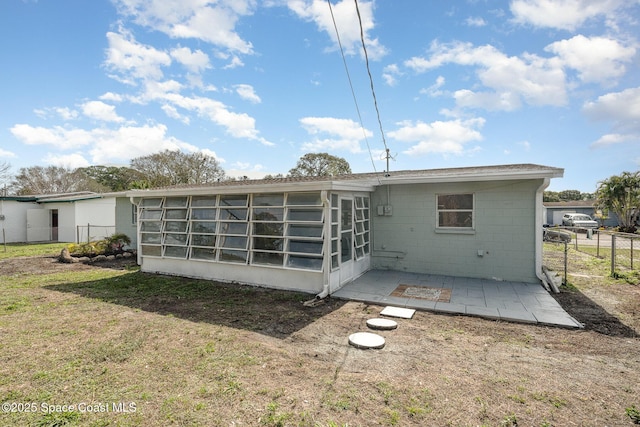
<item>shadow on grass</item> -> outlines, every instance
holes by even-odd
[[[552,294],[562,307],[566,311],[577,320],[585,325],[585,329],[594,331],[605,335],[617,337],[639,337],[640,334],[630,327],[621,322],[617,317],[611,314],[598,304],[578,290],[574,288],[570,290],[562,289],[561,293],[557,294]]]
[[[302,302],[312,299],[313,295],[298,292],[269,289],[251,286],[144,273],[137,271],[118,277],[94,281],[46,286],[47,289],[79,295],[150,312],[172,316],[196,322],[203,322],[247,330],[279,338],[286,337],[327,314],[341,307],[346,302],[329,298],[322,304],[316,307],[305,307]]]

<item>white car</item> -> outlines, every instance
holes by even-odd
[[[562,218],[562,225],[565,226],[575,227],[585,229],[594,229],[598,227],[597,221],[593,220],[589,215],[578,213],[565,213]]]

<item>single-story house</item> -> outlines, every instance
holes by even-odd
[[[73,193],[24,196],[0,196],[0,227],[3,233],[0,239],[3,243],[52,241],[63,242],[84,242],[90,239],[102,238],[117,232],[127,234],[132,240],[132,246],[135,247],[136,229],[136,211],[132,206],[131,202],[124,192],[114,193],[77,192]]]
[[[596,200],[580,200],[578,201],[546,202],[543,203],[545,208],[545,224],[562,226],[562,218],[565,213],[579,213],[588,215],[595,220],[598,221],[601,226],[608,227],[617,227],[619,224],[617,215],[610,211],[608,217],[601,219],[601,212],[595,206]]]
[[[138,229],[138,261],[143,271],[251,284],[306,292],[326,296],[371,269],[384,269],[421,273],[539,283],[542,273],[543,192],[552,178],[563,176],[563,169],[530,164],[353,174],[329,177],[311,177],[221,182],[209,185],[130,191],[126,193],[137,207]]]

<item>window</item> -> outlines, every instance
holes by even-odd
[[[442,228],[467,229],[473,229],[474,209],[474,194],[447,194],[445,195],[437,195],[437,206],[438,220],[437,227]]]
[[[324,248],[324,208],[320,192],[302,192],[298,193],[279,193],[188,196],[142,199],[139,218],[143,256],[178,258],[212,262],[235,263],[319,271],[323,270]],[[361,200],[362,209],[366,206],[367,212],[361,212],[358,217],[367,222],[359,227],[364,237],[368,232],[368,200]]]

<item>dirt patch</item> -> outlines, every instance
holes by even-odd
[[[631,425],[624,408],[639,406],[640,386],[636,380],[640,366],[640,329],[638,285],[620,284],[603,289],[592,284],[577,290],[565,290],[555,298],[587,329],[580,331],[418,311],[412,320],[399,319],[397,330],[377,332],[387,340],[382,350],[359,350],[347,344],[349,334],[368,330],[366,320],[378,316],[383,306],[329,299],[315,308],[301,304],[309,295],[244,286],[132,272],[101,280],[69,283],[59,282],[25,290],[32,300],[23,302],[16,297],[0,328],[4,343],[0,373],[9,379],[0,385],[0,398],[50,395],[55,403],[78,403],[91,396],[137,402],[136,414],[84,414],[81,425],[100,425],[100,417],[107,417],[112,425],[242,425],[246,426],[405,425],[533,425]],[[92,264],[61,264],[51,257],[9,259],[0,261],[0,277],[111,268],[121,270],[135,269],[135,260],[117,260]],[[138,286],[143,280],[153,286]]]

